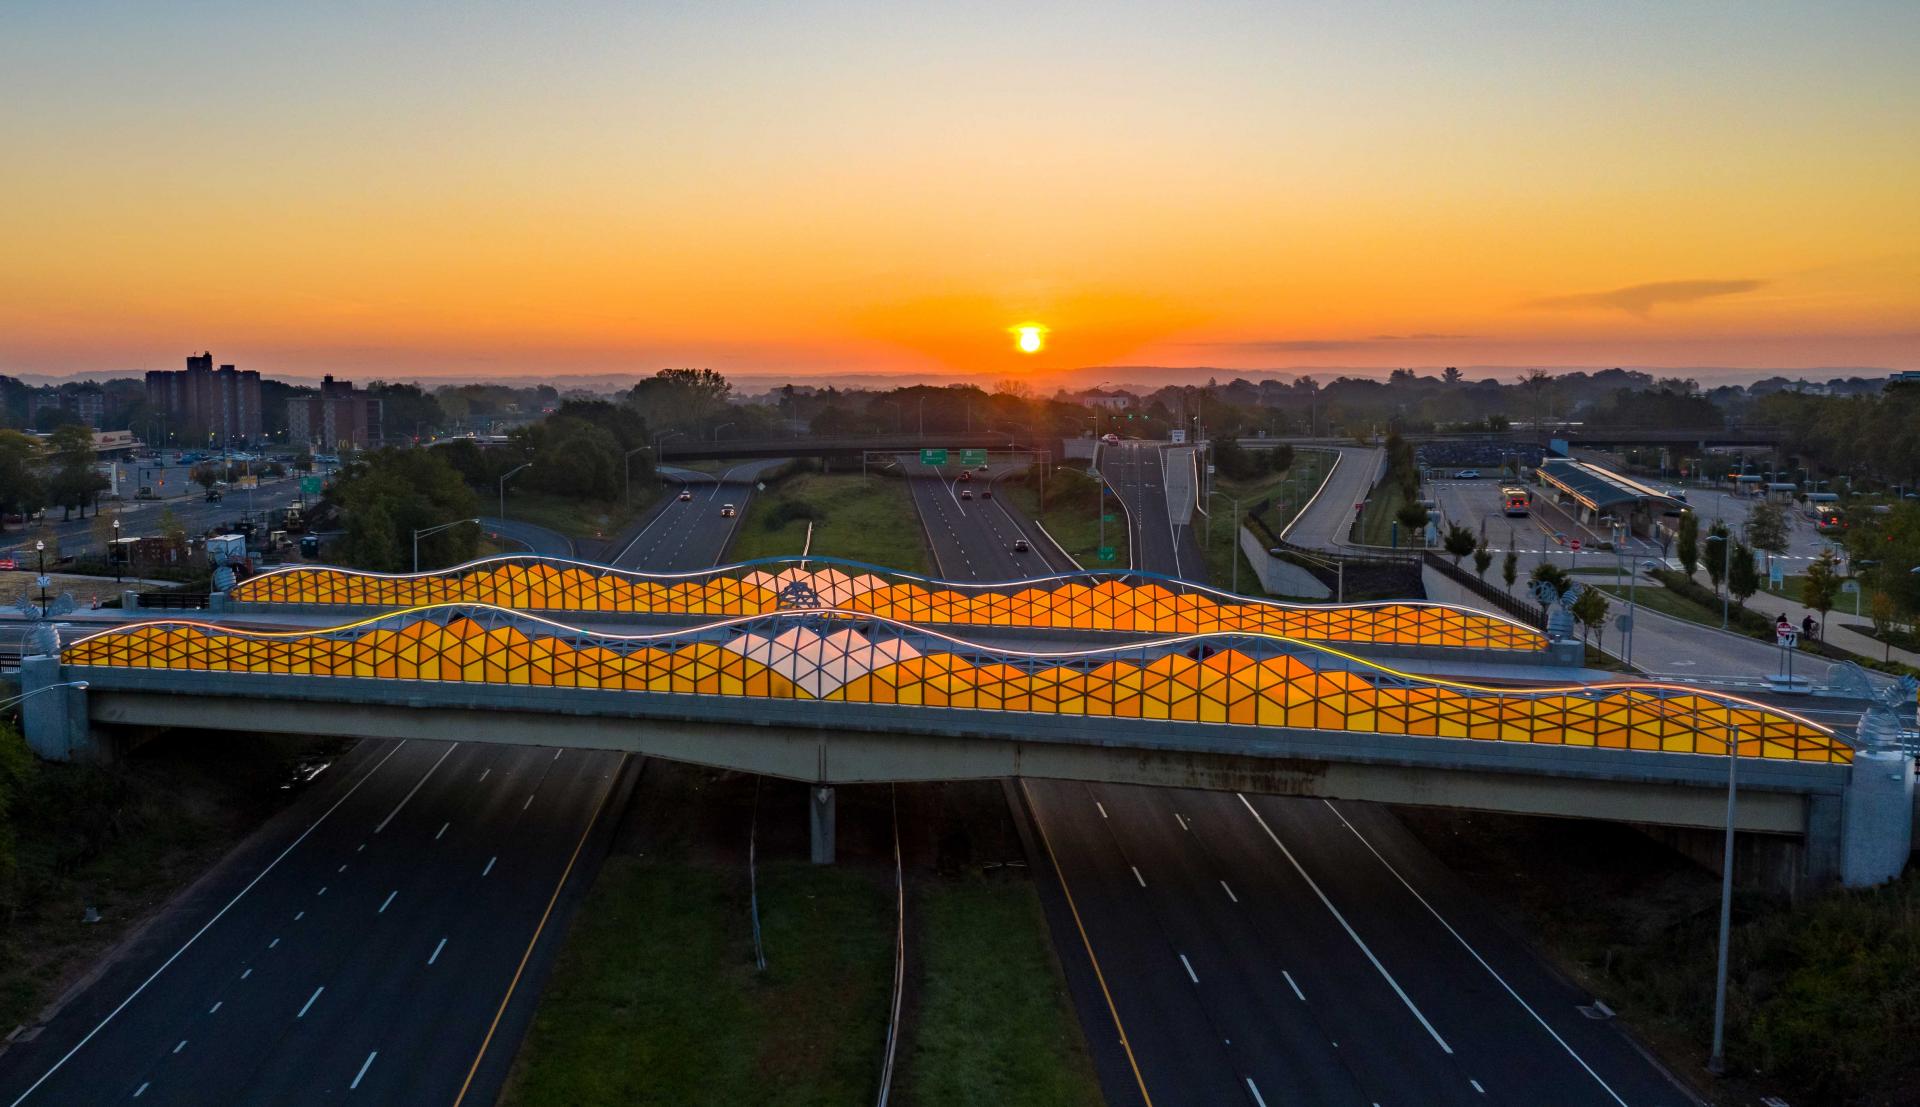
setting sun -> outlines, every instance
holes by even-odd
[[[1036,353],[1043,348],[1048,328],[1038,324],[1022,324],[1010,329],[1016,334],[1016,346],[1022,352],[1028,354]]]

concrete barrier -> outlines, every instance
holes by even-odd
[[[1265,591],[1271,595],[1317,600],[1332,599],[1333,590],[1303,567],[1274,556],[1270,553],[1258,534],[1243,525],[1238,528],[1241,549]]]

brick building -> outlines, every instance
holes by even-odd
[[[288,400],[289,444],[305,446],[332,453],[344,447],[363,449],[378,445],[382,436],[382,403],[354,387],[351,381],[337,381],[330,374],[323,379],[317,393]]]
[[[168,431],[174,443],[189,446],[238,444],[260,440],[262,433],[260,374],[256,371],[241,371],[228,364],[215,369],[210,352],[188,357],[185,371],[149,371],[145,377],[149,404],[169,417]]]

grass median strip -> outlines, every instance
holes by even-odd
[[[927,573],[931,568],[909,490],[903,480],[875,475],[801,473],[753,498],[727,560],[735,561],[800,554],[806,547],[807,525],[813,524],[812,555],[845,558],[908,571]]]
[[[786,860],[761,866],[760,898],[769,969],[757,974],[752,964],[744,872],[727,865],[619,854],[608,859],[576,919],[501,1102],[515,1106],[763,1104],[830,1107],[872,1100],[891,987],[892,913],[889,892],[869,871]]]
[[[903,1044],[904,1076],[899,1102],[917,1107],[1098,1107],[1102,1100],[1060,972],[1049,947],[1043,912],[1031,882],[1023,878],[990,878],[973,875],[934,880],[921,885],[908,910],[917,912],[923,963],[908,969],[919,981],[919,1005],[911,1039]]]

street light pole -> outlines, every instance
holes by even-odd
[[[35,549],[38,556],[38,564],[37,579],[40,590],[40,600],[43,619],[47,617],[49,606],[48,598],[46,590],[47,578],[45,570],[45,544],[43,540],[36,540]]]
[[[117,516],[111,520],[113,540],[110,549],[110,556],[114,563],[116,584],[122,580],[121,563],[121,547],[119,541],[120,537],[121,523]]]
[[[412,531],[413,565],[413,570],[416,574],[420,571],[419,556],[419,542],[422,537],[431,535],[465,523],[479,524],[479,518],[470,518],[457,520],[444,524],[428,528],[416,529]]]
[[[507,518],[505,507],[504,492],[506,482],[513,476],[526,469],[532,467],[533,462],[527,462],[505,473],[499,480],[500,517],[504,522]]]
[[[40,687],[0,702],[0,710],[11,707],[31,697],[42,693],[64,688],[73,688],[84,691],[89,687],[89,682],[84,680],[76,680],[56,683]]]
[[[1730,727],[1730,737],[1727,751],[1728,769],[1727,783],[1728,787],[1723,853],[1723,863],[1713,1030],[1708,1070],[1716,1076],[1725,1072],[1724,1043],[1726,995],[1728,982],[1731,899],[1734,862],[1734,840],[1737,794],[1736,774],[1740,735],[1739,725],[1733,723]]]

